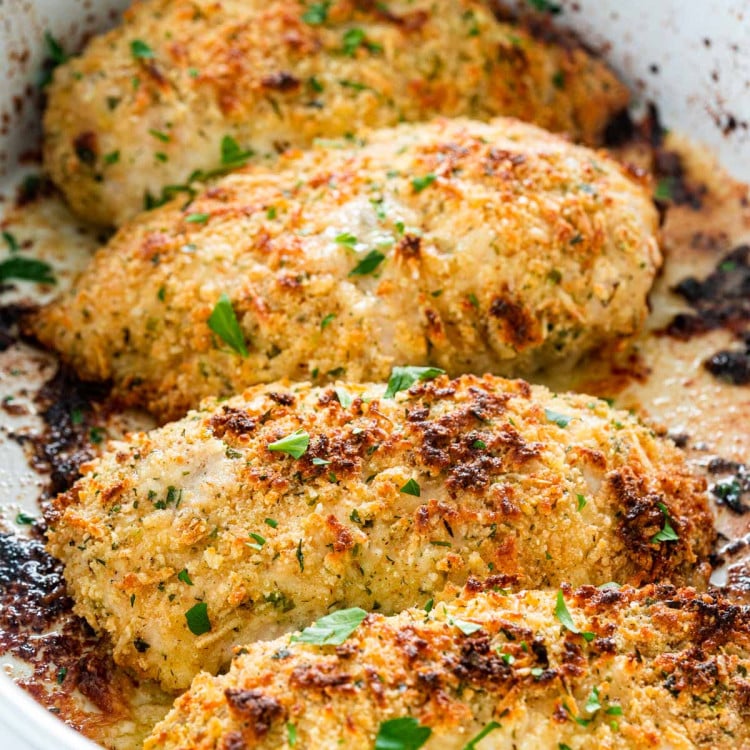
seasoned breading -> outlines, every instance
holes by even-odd
[[[68,294],[42,311],[32,326],[40,341],[54,349],[86,379],[113,379],[119,396],[129,403],[143,404],[163,418],[180,416],[206,396],[230,395],[249,385],[283,378],[329,380],[343,375],[357,381],[385,379],[394,364],[435,364],[456,375],[469,371],[524,376],[545,365],[574,362],[581,354],[611,339],[635,333],[647,313],[646,297],[660,261],[656,240],[657,216],[648,192],[612,159],[515,120],[500,119],[489,123],[443,120],[377,132],[364,146],[335,144],[289,155],[278,169],[252,168],[227,176],[187,204],[182,198],[125,226],[96,257]],[[211,327],[211,315],[222,294],[229,296],[250,356],[235,342],[233,351]]]
[[[45,117],[45,167],[77,213],[91,222],[119,225],[142,209],[146,193],[158,198],[166,186],[183,183],[197,170],[210,172],[249,157],[267,161],[285,147],[307,147],[318,137],[339,137],[362,129],[428,119],[437,114],[485,119],[498,115],[513,115],[596,144],[609,119],[628,104],[628,91],[604,65],[580,49],[545,43],[512,26],[497,22],[484,2],[473,0],[402,0],[387,3],[347,0],[306,4],[290,0],[153,0],[135,3],[120,27],[92,41],[82,56],[56,69]]]
[[[557,395],[521,381],[466,376],[453,381],[443,376],[387,398],[382,385],[341,384],[326,388],[279,384],[256,387],[227,402],[212,402],[178,422],[113,445],[57,503],[59,517],[51,524],[49,550],[61,559],[77,612],[112,638],[116,662],[171,689],[185,688],[200,668],[215,672],[230,661],[232,646],[299,628],[333,608],[356,606],[390,613],[450,592],[473,576],[497,575],[507,586],[541,587],[614,581],[639,585],[656,580],[703,585],[714,532],[705,496],[705,481],[690,474],[681,453],[624,412],[613,411],[605,402],[582,395]]]
[[[285,748],[369,750],[387,729],[404,742],[409,717],[432,730],[423,750],[475,749],[470,740],[485,731],[482,750],[514,750],[614,748],[729,749],[750,748],[750,609],[733,605],[717,595],[663,586],[599,590],[590,586],[564,592],[564,606],[583,635],[572,632],[555,613],[560,611],[555,592],[528,591],[513,595],[468,592],[454,603],[427,611],[413,608],[393,618],[371,613],[340,647],[292,643],[288,637],[243,647],[226,676],[199,675],[145,744],[145,750],[242,750],[246,748]],[[376,745],[380,747],[415,747],[419,744]]]

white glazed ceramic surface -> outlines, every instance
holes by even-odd
[[[592,48],[599,50],[629,83],[638,101],[657,101],[665,126],[677,129],[710,146],[733,175],[750,180],[750,159],[742,158],[750,139],[750,4],[743,0],[559,0],[563,10],[555,22],[576,29]],[[69,49],[76,49],[92,33],[113,24],[127,0],[0,0],[0,59],[3,63],[0,79],[0,194],[10,195],[18,165],[38,150],[39,98],[36,85],[45,53],[44,32],[48,30]],[[0,674],[0,750],[87,750],[95,747],[63,725]],[[34,514],[35,482],[29,477],[18,447],[0,439],[0,488],[3,504],[18,503]]]

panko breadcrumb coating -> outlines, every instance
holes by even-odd
[[[546,43],[513,26],[496,21],[486,3],[469,0],[433,0],[301,2],[294,0],[154,0],[134,3],[119,27],[92,40],[82,55],[59,67],[48,90],[44,152],[45,167],[79,216],[96,223],[119,225],[162,196],[165,188],[186,182],[197,170],[210,174],[249,159],[268,161],[285,147],[306,147],[319,137],[339,137],[362,129],[428,119],[438,114],[483,119],[510,114],[595,145],[612,116],[627,107],[629,92],[607,67],[579,48]]]
[[[170,689],[185,689],[199,669],[215,672],[228,663],[234,646],[298,629],[332,609],[354,606],[390,613],[448,594],[472,577],[497,576],[508,587],[557,587],[561,582],[641,584],[658,580],[704,585],[714,532],[705,494],[705,481],[690,474],[681,452],[624,412],[614,411],[603,401],[583,395],[556,395],[544,388],[488,376],[440,377],[391,396],[384,386],[342,383],[326,388],[276,383],[257,387],[227,402],[214,402],[165,427],[114,444],[56,504],[58,515],[49,528],[49,550],[64,562],[66,579],[78,613],[112,638],[115,662]]]
[[[54,349],[86,380],[111,380],[124,402],[144,405],[163,419],[179,417],[206,396],[235,394],[250,385],[285,378],[322,382],[340,377],[356,381],[385,379],[393,365],[438,365],[452,374],[492,372],[508,376],[528,375],[544,366],[574,363],[585,351],[638,330],[647,312],[646,298],[661,260],[656,239],[658,218],[648,191],[608,155],[580,147],[520,121],[501,119],[488,123],[443,120],[376,132],[364,145],[336,143],[288,155],[277,169],[250,168],[226,177],[193,199],[181,198],[124,226],[102,250],[70,290],[36,316],[32,328],[42,343]],[[240,331],[224,320],[217,333],[214,314],[223,294]]]
[[[750,747],[750,609],[731,604],[719,596],[663,586],[599,590],[591,586],[561,592],[475,593],[482,585],[474,581],[473,589],[453,604],[436,606],[429,612],[416,607],[391,618],[371,613],[339,647],[293,643],[286,637],[241,648],[227,676],[200,674],[145,743],[145,750],[243,750],[247,749],[366,750],[376,747],[420,747],[404,742],[417,731],[429,736],[423,750],[475,750],[470,741],[482,735],[481,750],[569,750],[650,748],[735,750]],[[559,595],[574,627],[583,633],[572,632],[563,621]],[[375,744],[377,737],[391,736],[405,744]]]

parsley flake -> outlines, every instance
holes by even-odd
[[[192,213],[186,216],[185,221],[189,223],[204,224],[207,222],[211,215],[207,213]]]
[[[291,635],[291,641],[315,645],[341,645],[348,639],[366,617],[368,612],[360,608],[356,607],[334,612],[319,619],[311,626],[307,627],[298,635]]]
[[[32,516],[28,515],[23,512],[19,512],[16,516],[15,520],[16,524],[21,525],[30,525],[34,523],[37,519]]]
[[[419,193],[435,182],[437,178],[435,174],[429,172],[427,175],[419,177],[414,177],[411,182],[414,192]]]
[[[562,414],[550,409],[545,409],[545,416],[547,420],[554,423],[559,427],[564,429],[569,424],[572,419],[572,417]]]
[[[411,495],[417,497],[421,497],[421,489],[418,483],[411,477],[400,489],[400,493]]]
[[[255,154],[252,150],[242,150],[236,140],[229,135],[225,135],[222,140],[221,145],[221,161],[224,166],[233,167],[243,166],[249,158]]]
[[[249,535],[255,542],[245,542],[246,546],[259,551],[266,544],[266,539],[259,534],[251,532],[250,531]]]
[[[268,450],[285,453],[298,460],[306,451],[308,447],[310,439],[309,434],[301,428],[288,435],[278,440],[268,444]]]
[[[342,41],[342,51],[346,56],[354,57],[358,48],[365,42],[365,32],[359,28],[351,28],[344,33]]]
[[[10,232],[6,230],[2,230],[2,235],[3,239],[8,247],[11,253],[17,252],[21,249],[15,236]]]
[[[581,494],[576,494],[577,500],[577,507],[579,512],[586,506],[587,502],[585,496]]]
[[[409,716],[385,721],[381,723],[375,741],[375,750],[417,750],[423,746],[432,734],[432,728],[420,724],[416,718]]]
[[[266,518],[265,520],[264,518],[264,523],[274,529],[278,527],[278,522],[275,520],[270,518]]]
[[[177,577],[179,580],[189,586],[193,586],[194,585],[192,581],[186,568],[184,568],[178,573]]]
[[[185,612],[185,615],[188,627],[194,635],[199,636],[211,631],[211,624],[208,615],[208,607],[206,602],[199,602]]]
[[[296,726],[290,722],[286,724],[288,739],[288,743],[290,747],[295,747],[297,740],[297,731]]]
[[[318,3],[312,3],[302,15],[301,17],[304,22],[310,25],[323,25],[327,20],[327,16],[330,3],[331,2],[326,1]]]
[[[222,293],[208,320],[208,327],[215,333],[235,352],[246,358],[249,354],[243,333],[240,327],[231,301],[226,293]]]
[[[340,404],[342,408],[349,408],[353,401],[352,396],[343,388],[338,386],[334,388],[334,389]]]
[[[372,250],[349,272],[349,276],[367,275],[375,271],[385,258],[384,254],[377,250]]]
[[[343,232],[335,237],[335,243],[343,245],[352,248],[356,245],[358,241],[356,236],[348,232]]]
[[[440,375],[445,374],[444,370],[436,367],[400,366],[396,366],[392,370],[383,398],[389,399],[394,397],[398,392],[409,389],[412,385],[418,381],[425,381],[434,379]]]
[[[599,691],[598,687],[594,686],[586,701],[584,708],[587,713],[593,714],[600,710],[602,707],[600,700]]]
[[[575,624],[565,602],[562,590],[558,590],[555,611],[555,616],[564,627],[572,633],[579,634],[587,641],[591,641],[596,635],[592,632],[585,632],[580,630]]]
[[[482,629],[482,626],[476,623],[455,618],[449,617],[448,620],[448,624],[456,627],[465,635],[470,635]]]
[[[138,60],[151,59],[155,58],[155,54],[151,47],[143,41],[139,39],[131,41],[130,46],[132,56]]]
[[[56,279],[53,273],[52,268],[48,263],[39,260],[22,257],[12,257],[0,262],[0,282],[4,282],[11,279],[34,281],[39,283],[52,284],[56,284]]]
[[[321,331],[330,325],[336,317],[336,313],[329,313],[321,320],[320,327]]]
[[[464,746],[463,750],[476,750],[478,743],[493,731],[497,729],[501,728],[501,724],[493,720],[488,723],[477,735]]]
[[[661,530],[652,537],[652,542],[678,541],[679,537],[670,523],[670,517],[668,509],[663,503],[660,502],[657,504],[664,517],[664,524]]]

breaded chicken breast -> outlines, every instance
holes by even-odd
[[[164,195],[163,189],[231,167],[250,159],[269,160],[285,147],[308,147],[316,137],[339,137],[362,129],[428,119],[437,114],[485,119],[498,115],[512,115],[596,144],[610,118],[628,104],[628,91],[605,66],[581,50],[538,41],[520,29],[496,21],[484,2],[473,0],[404,0],[385,3],[368,0],[339,0],[307,3],[294,0],[147,0],[134,4],[120,27],[92,41],[82,55],[56,69],[45,117],[44,165],[75,211],[90,222],[117,226]]]
[[[495,575],[508,586],[556,587],[562,582],[640,584],[657,580],[703,585],[713,532],[703,481],[689,473],[681,453],[626,413],[612,410],[605,402],[583,395],[555,395],[544,388],[489,376],[416,380],[436,373],[399,368],[386,386],[342,384],[327,388],[279,384],[256,387],[226,402],[211,402],[179,421],[113,445],[56,504],[58,515],[49,529],[49,550],[65,563],[65,576],[78,613],[112,638],[115,662],[170,689],[186,688],[200,668],[214,673],[229,662],[233,646],[300,628],[334,608],[355,607],[391,613],[455,590],[470,578]]]
[[[37,315],[32,327],[40,342],[56,350],[85,379],[113,379],[118,395],[128,403],[142,404],[163,418],[177,418],[206,396],[234,394],[249,385],[284,378],[324,381],[341,377],[357,381],[386,379],[393,364],[438,365],[453,374],[489,371],[504,375],[525,375],[555,363],[570,363],[600,343],[636,332],[647,313],[646,297],[661,259],[656,242],[657,216],[648,192],[612,159],[517,121],[501,119],[489,123],[444,120],[377,132],[363,145],[332,144],[289,155],[278,169],[250,168],[226,177],[195,198],[181,198],[122,227],[67,294]]]
[[[373,747],[436,750],[513,750],[617,748],[707,748],[732,750],[750,747],[750,609],[733,605],[717,595],[663,586],[600,590],[590,586],[556,592],[527,591],[517,594],[468,592],[452,604],[408,610],[393,618],[370,613],[339,646],[322,645],[319,636],[300,643],[286,637],[241,648],[228,674],[218,677],[202,673],[146,741],[145,750],[242,750],[246,748],[285,748],[368,750]]]

